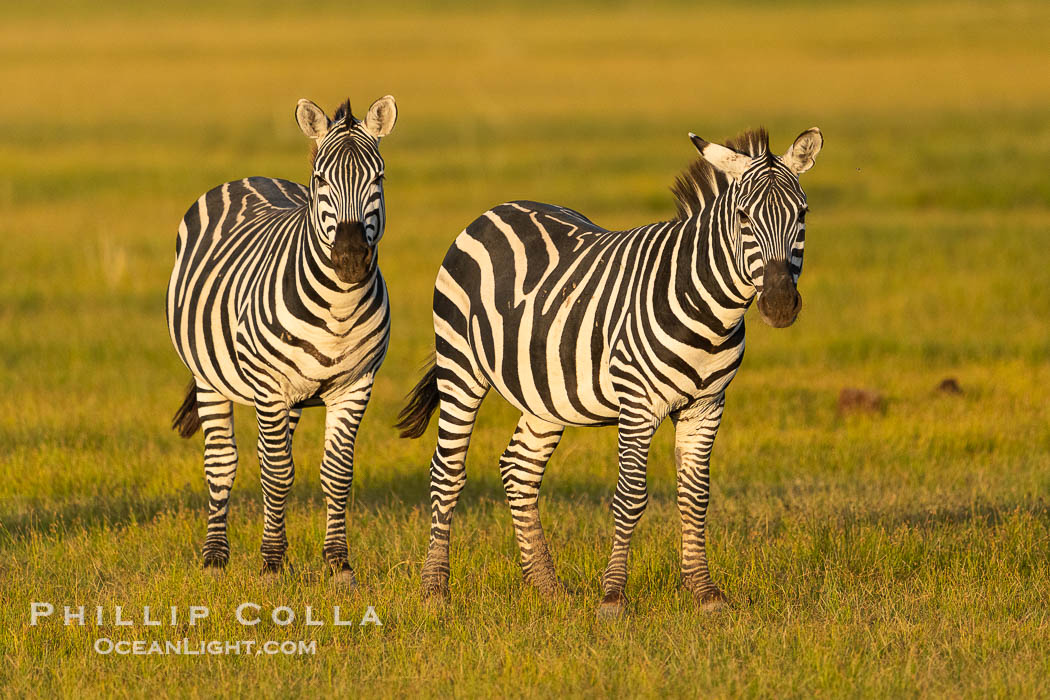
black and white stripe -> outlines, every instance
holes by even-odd
[[[431,464],[432,533],[422,581],[427,593],[447,592],[450,520],[465,480],[464,461],[478,407],[491,387],[523,413],[500,463],[527,580],[549,593],[559,589],[539,520],[536,502],[544,469],[566,426],[618,425],[619,476],[612,505],[616,529],[604,583],[603,611],[621,611],[631,535],[647,504],[646,471],[650,442],[658,425],[669,415],[676,424],[678,499],[683,525],[682,571],[685,584],[704,607],[718,606],[724,598],[709,575],[704,543],[710,450],[721,418],[725,390],[740,364],[744,348],[744,315],[757,293],[763,317],[773,325],[789,325],[801,304],[795,285],[802,263],[805,199],[797,177],[811,166],[822,142],[818,129],[804,132],[782,158],[770,154],[765,131],[749,132],[726,148],[692,138],[703,156],[675,184],[679,218],[626,231],[607,231],[567,208],[523,201],[500,205],[480,216],[459,235],[439,269],[434,300],[436,360],[412,394],[399,423],[405,436],[421,436],[433,409],[440,406],[437,445]]]
[[[173,425],[186,438],[201,425],[205,440],[205,471],[209,489],[208,531],[203,550],[204,566],[224,567],[230,555],[225,521],[237,464],[232,402],[255,406],[259,428],[258,450],[265,511],[262,551],[265,572],[280,571],[287,546],[284,512],[294,473],[290,441],[304,405],[324,405],[327,410],[325,448],[320,474],[327,505],[327,528],[323,556],[341,581],[353,584],[345,526],[345,511],[352,480],[355,436],[370,395],[374,377],[386,354],[390,324],[387,290],[378,266],[377,245],[384,232],[383,161],[378,151],[379,139],[389,133],[397,116],[393,97],[376,100],[363,120],[354,119],[347,101],[331,120],[312,102],[300,99],[295,116],[303,132],[314,140],[313,171],[309,186],[260,176],[226,183],[206,193],[190,208],[179,227],[175,262],[167,293],[167,316],[172,342],[194,379]]]

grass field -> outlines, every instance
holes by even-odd
[[[467,10],[452,2],[363,8],[323,2],[298,13],[278,3],[182,4],[177,12],[127,5],[61,3],[0,9],[0,476],[0,685],[5,695],[285,695],[324,692],[356,695],[937,696],[1046,696],[1050,664],[1050,290],[1046,274],[1050,232],[1050,6],[1036,1],[737,5],[494,3]],[[800,322],[780,332],[750,318],[747,359],[733,385],[713,458],[709,545],[713,573],[735,605],[719,615],[702,615],[680,585],[671,431],[662,427],[651,454],[650,507],[633,541],[628,617],[616,624],[594,620],[613,523],[608,508],[615,482],[615,431],[569,429],[546,475],[541,509],[567,597],[546,603],[524,587],[496,463],[517,417],[497,396],[487,400],[471,450],[468,485],[454,522],[451,601],[443,607],[425,605],[416,591],[429,523],[427,467],[435,429],[420,441],[400,441],[390,425],[432,344],[429,303],[435,270],[454,235],[481,211],[512,198],[568,204],[608,227],[627,227],[671,216],[670,182],[692,156],[688,130],[715,142],[758,123],[768,126],[779,151],[805,127],[820,126],[827,142],[814,170],[802,178],[811,204]],[[306,180],[308,148],[291,115],[304,95],[331,109],[349,93],[359,113],[386,92],[399,99],[398,127],[383,144],[389,224],[380,252],[393,303],[393,340],[360,436],[350,524],[351,555],[362,587],[352,595],[329,591],[322,566],[321,411],[308,411],[294,442],[298,474],[289,514],[291,574],[269,586],[258,579],[261,503],[252,411],[237,409],[241,461],[230,524],[233,555],[225,576],[211,579],[199,569],[206,503],[199,438],[182,442],[167,426],[189,376],[168,342],[163,302],[179,217],[199,194],[222,181],[255,174]],[[297,656],[102,656],[91,649],[97,639],[314,640],[317,654]],[[64,627],[61,605],[123,606],[126,611],[206,604],[212,615],[198,626]],[[294,607],[301,617],[292,626],[238,626],[232,610],[243,601]],[[883,413],[839,416],[835,400],[843,386],[880,390],[888,399]],[[300,620],[308,604],[330,623],[333,604],[357,621],[373,605],[383,626],[305,627]],[[50,601],[59,613],[30,627],[31,601]],[[946,376],[959,380],[960,397],[934,391]]]

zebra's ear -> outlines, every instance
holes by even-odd
[[[377,139],[387,136],[393,129],[397,116],[397,109],[394,97],[389,94],[375,101],[369,109],[363,123],[365,129]]]
[[[750,164],[752,159],[748,156],[740,154],[730,149],[720,145],[707,142],[690,132],[689,137],[702,157],[715,168],[735,180],[739,179]]]
[[[816,157],[823,145],[823,137],[819,128],[814,127],[802,132],[781,159],[785,165],[798,175],[807,171],[813,166]]]
[[[300,99],[297,104],[295,115],[299,127],[306,136],[320,141],[330,129],[331,122],[321,108],[313,102],[307,99]]]

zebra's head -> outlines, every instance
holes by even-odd
[[[758,290],[757,306],[764,321],[773,327],[782,328],[792,324],[800,311],[802,301],[796,287],[802,265],[805,234],[806,196],[799,184],[799,175],[810,169],[823,145],[823,138],[819,129],[814,127],[801,133],[784,155],[777,157],[769,151],[768,140],[764,131],[750,132],[740,141],[727,147],[706,142],[692,134],[690,136],[702,157],[730,180],[735,196],[729,198],[735,208],[734,218],[737,231],[737,261],[739,270]]]
[[[343,104],[331,119],[311,100],[299,99],[295,114],[297,122],[305,135],[314,140],[313,169],[310,186],[310,214],[313,227],[321,239],[321,244],[330,254],[331,263],[339,280],[345,283],[358,283],[368,277],[376,260],[375,249],[385,229],[385,208],[383,190],[384,162],[379,153],[379,140],[391,132],[397,117],[395,99],[388,95],[374,102],[363,120],[356,119],[351,113],[349,101]]]

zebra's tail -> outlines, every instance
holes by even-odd
[[[196,398],[196,382],[191,379],[185,398],[173,417],[171,427],[183,438],[187,439],[195,434],[201,425]]]
[[[400,436],[404,438],[419,438],[424,434],[434,411],[439,407],[439,396],[437,386],[437,371],[434,358],[431,358],[425,367],[424,375],[407,397],[407,403],[398,415],[398,420],[395,426],[401,431]]]

